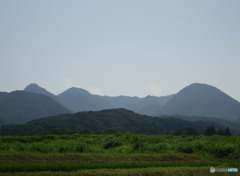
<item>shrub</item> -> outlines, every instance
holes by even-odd
[[[34,152],[44,153],[48,153],[51,152],[47,146],[41,143],[35,143],[30,146],[30,150]]]
[[[193,153],[193,149],[192,146],[184,144],[180,144],[179,146],[178,144],[177,151],[184,153]]]
[[[171,145],[168,143],[159,143],[155,145],[154,144],[154,148],[153,151],[159,153],[160,152],[164,152],[162,151],[167,150],[171,148]]]
[[[204,144],[198,141],[194,141],[196,142],[193,142],[193,147],[196,151],[200,151],[204,149]]]
[[[82,144],[80,144],[76,147],[75,151],[81,153],[83,153],[85,150],[85,146]]]
[[[61,153],[65,153],[66,151],[67,150],[63,147],[59,147],[61,148],[58,148],[58,152]]]
[[[133,146],[133,150],[136,151],[134,150],[139,150],[143,148],[143,144],[138,142],[136,142]]]
[[[224,158],[235,152],[235,150],[234,146],[230,145],[226,145],[224,146],[216,146],[214,151],[213,152],[214,155],[219,158]]]
[[[107,149],[117,147],[121,145],[122,145],[121,142],[116,139],[112,138],[106,142],[103,146],[104,149]]]
[[[144,152],[151,151],[151,146],[143,142],[137,141],[139,142],[134,143],[132,147],[133,152],[137,151]]]

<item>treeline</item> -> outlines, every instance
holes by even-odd
[[[232,135],[231,131],[229,127],[226,127],[224,131],[222,128],[216,130],[214,126],[210,126],[205,129],[203,133],[198,133],[196,129],[189,127],[182,130],[176,130],[174,134],[172,134],[177,136],[180,135],[200,135],[211,136],[215,135],[224,136],[232,136]],[[88,130],[78,131],[73,131],[60,128],[56,128],[51,131],[51,134],[57,135],[74,134],[91,134],[92,132]],[[121,132],[126,133],[127,133],[127,131],[123,131],[109,130],[105,130],[107,131],[96,132],[96,134],[113,134]],[[240,133],[239,134],[240,136]]]
[[[217,131],[214,126],[210,126],[206,128],[202,134],[197,133],[197,130],[193,128],[189,127],[182,130],[176,130],[174,134],[177,135],[204,135],[209,136],[216,135],[227,136],[231,136],[232,134],[229,127],[226,127],[224,131],[222,128],[219,128]]]
[[[68,114],[50,117],[31,121],[25,124],[19,125],[10,125],[2,126],[1,131],[1,135],[25,135],[48,134],[69,134],[78,133],[82,134],[91,133],[101,133],[124,132],[128,132],[137,134],[158,135],[166,135],[170,134],[172,135],[187,134],[191,135],[204,134],[208,126],[214,126],[214,128],[219,129],[224,127],[220,125],[213,122],[203,121],[188,121],[172,117],[164,118],[153,117],[142,115],[137,114],[131,111],[124,109],[112,109],[110,110],[82,112],[74,114]]]

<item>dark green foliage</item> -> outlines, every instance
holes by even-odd
[[[231,136],[232,135],[228,126],[225,130],[224,135],[227,136]]]
[[[197,135],[197,133],[196,129],[194,129],[190,127],[187,128],[182,130],[175,130],[177,131],[173,134],[178,135]]]
[[[176,130],[174,134],[175,135],[182,135],[182,130]]]
[[[107,140],[103,147],[105,149],[107,149],[117,147],[121,145],[121,142],[116,139],[112,138],[108,140]]]
[[[181,136],[163,135],[138,135],[126,133],[116,133],[114,134],[86,134],[78,135],[80,134],[68,135],[53,135],[31,136],[8,136],[0,137],[0,159],[6,154],[24,154],[28,153],[35,154],[54,154],[52,155],[61,154],[101,154],[157,154],[162,153],[195,154],[203,156],[209,156],[221,159],[238,160],[240,159],[240,138],[237,136],[221,136],[217,135],[211,136],[191,136],[185,135]],[[17,157],[22,159],[22,156]],[[25,161],[28,161],[27,157]]]
[[[217,132],[218,135],[224,135],[224,133],[221,127]]]
[[[79,146],[78,144],[75,151],[79,153],[83,153],[85,150],[85,146],[83,144],[79,144]]]
[[[13,163],[15,164],[9,163],[3,163],[0,168],[0,172],[2,173],[9,172],[7,173],[20,172],[24,172],[22,171],[29,172],[50,171],[52,172],[57,171],[66,171],[68,172],[76,170],[87,170],[85,169],[93,170],[96,172],[95,170],[100,169],[118,169],[143,168],[164,167],[184,167],[189,166],[193,167],[208,166],[213,166],[217,164],[213,163],[209,163],[205,162],[197,163],[191,163],[187,162],[189,163]],[[70,173],[66,174],[70,176]],[[110,175],[105,173],[104,175]]]
[[[209,136],[215,135],[216,134],[216,130],[215,130],[214,126],[210,126],[209,128],[208,126],[204,132],[204,135]]]
[[[227,136],[231,136],[232,134],[229,127],[226,127],[224,131],[223,132],[222,128],[219,129],[217,133],[219,135],[221,135],[224,136],[222,135]]]
[[[237,120],[233,121],[224,119],[216,118],[217,117],[212,117],[196,116],[187,116],[175,115],[176,118],[178,118],[189,121],[209,121],[217,123],[221,125],[220,127],[221,129],[225,129],[226,126],[228,126],[232,129],[236,130],[237,132],[240,131],[240,124]],[[167,117],[165,116],[164,116],[165,118]],[[214,125],[213,123],[212,125]]]
[[[191,145],[187,144],[180,144],[177,148],[178,151],[184,153],[193,153],[193,149]]]
[[[141,115],[135,113],[131,111],[124,109],[112,109],[110,110],[106,110],[95,112],[91,111],[87,112],[82,112],[74,114],[68,114],[50,117],[31,121],[23,125],[13,125],[3,126],[1,129],[1,135],[23,135],[46,134],[68,134],[79,133],[84,134],[88,133],[119,132],[128,132],[140,134],[173,134],[177,130],[185,129],[182,133],[190,135],[197,134],[197,130],[201,134],[202,131],[213,122],[191,122],[171,117],[165,118],[160,118]]]
[[[61,128],[56,128],[50,131],[52,132],[49,133],[59,135],[68,134],[72,134],[76,133],[76,131],[72,131],[67,129]]]
[[[67,151],[64,147],[60,147],[58,150],[59,153],[65,153]]]
[[[140,141],[138,141],[134,143],[133,147],[133,151],[144,151],[146,149],[144,143]]]
[[[212,167],[218,168],[239,167],[240,155],[240,138],[237,136],[221,136],[217,135],[211,136],[204,136],[200,135],[196,136],[184,135],[180,136],[166,135],[139,135],[127,133],[113,133],[111,134],[88,134],[56,135],[26,136],[0,136],[0,175],[92,175],[197,175],[210,175],[209,168]],[[179,171],[174,173],[169,174],[171,170]],[[141,172],[135,172],[139,167]],[[165,170],[163,174],[158,171]],[[207,171],[202,173],[202,169]],[[152,170],[155,170],[155,174],[153,174]],[[185,170],[191,171],[193,172],[185,172]],[[229,175],[224,173],[219,175]],[[110,174],[109,171],[115,171]]]
[[[234,146],[230,145],[217,145],[219,146],[215,147],[216,148],[212,151],[215,156],[219,158],[221,158],[228,157],[229,155],[234,153],[236,149],[235,150]]]

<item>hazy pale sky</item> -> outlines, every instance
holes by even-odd
[[[93,93],[113,96],[120,95],[137,96],[141,97],[149,95],[161,96],[176,93],[185,86],[195,82],[210,84],[220,89],[239,101],[240,98],[240,0],[234,0],[70,0],[20,0],[0,0],[0,91],[11,91],[23,88],[31,83],[36,83],[50,91],[57,94],[73,86],[86,89]]]

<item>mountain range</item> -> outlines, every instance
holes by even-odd
[[[159,109],[161,109],[166,102],[171,99],[174,95],[158,97],[152,96],[147,96],[143,98],[135,97],[123,96],[119,96],[115,97],[95,95],[91,94],[86,90],[79,88],[71,87],[73,88],[68,89],[60,94],[59,95],[55,95],[42,88],[36,84],[31,84],[23,90],[34,93],[47,95],[56,101],[60,103],[69,109],[73,112],[90,111],[96,111],[105,109],[109,109],[122,108],[128,109],[140,114],[149,115],[153,116],[158,115]]]
[[[107,96],[94,95],[83,89],[74,87],[67,90],[58,95],[53,94],[36,84],[30,84],[22,91],[16,91],[8,93],[4,92],[0,92],[0,125],[14,123],[24,123],[34,119],[62,114],[86,111],[97,111],[107,109],[111,109],[122,108],[127,109],[139,114],[151,116],[162,116],[166,115],[171,116],[185,116],[193,117],[212,118],[212,120],[216,121],[216,119],[224,119],[228,121],[233,121],[239,124],[240,114],[240,103],[220,90],[212,86],[205,84],[194,83],[184,88],[177,93],[172,95],[159,97],[153,96],[147,96],[143,98],[136,97],[122,96],[113,97]]]
[[[220,90],[215,87],[206,84],[194,83],[184,88],[177,93],[172,95],[159,97],[153,96],[147,96],[143,98],[124,96],[112,97],[108,96],[92,95],[87,91],[83,89],[79,88],[71,88],[58,95],[54,95],[51,93],[40,87],[35,84],[31,84],[25,88],[25,91],[29,91],[35,93],[44,94],[49,96],[57,101],[62,104],[73,112],[90,111],[96,111],[105,109],[122,108],[128,109],[140,114],[153,116],[168,115],[198,116],[211,117],[215,117],[229,120],[233,120],[240,117],[240,103]]]

